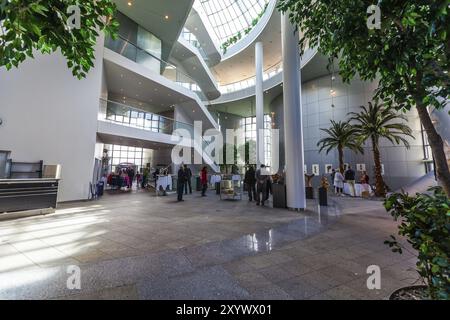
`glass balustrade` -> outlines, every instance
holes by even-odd
[[[177,125],[175,120],[156,114],[137,109],[117,102],[105,100],[100,100],[100,109],[99,120],[111,122],[126,126],[150,131],[159,133],[172,134],[174,129]]]
[[[255,76],[237,82],[221,86],[219,84],[219,91],[223,94],[229,93],[241,90],[255,86],[256,78]],[[265,81],[277,75],[283,71],[282,66],[282,61],[278,62],[278,63],[264,71],[263,76],[263,81]]]
[[[183,129],[188,131],[193,140],[194,136],[194,125],[182,122],[153,113],[144,111],[136,108],[113,101],[100,99],[100,106],[98,120],[109,122],[129,127],[146,130],[148,131],[172,135],[176,129]],[[210,144],[213,142],[207,141],[202,137],[202,145],[203,151]]]
[[[180,68],[173,64],[165,61],[157,57],[148,51],[140,48],[126,39],[120,36],[115,40],[108,36],[105,40],[105,47],[125,57],[170,80],[196,93],[202,101],[208,101],[207,97],[204,95],[196,81],[180,70]]]

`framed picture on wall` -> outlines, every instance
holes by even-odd
[[[344,163],[344,171],[347,171],[349,167],[349,164],[348,163]]]
[[[325,173],[327,174],[331,174],[333,169],[333,165],[331,164],[326,164],[325,167]]]
[[[385,168],[384,164],[381,164],[381,173],[384,177],[385,173]]]
[[[360,172],[366,171],[366,164],[357,164],[357,171]]]
[[[317,176],[320,175],[320,168],[319,164],[313,164],[312,167],[312,173]]]

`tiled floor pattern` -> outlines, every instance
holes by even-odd
[[[334,198],[335,205],[328,208],[319,208],[313,200],[304,214],[266,207],[262,208],[246,201],[237,202],[221,201],[213,194],[203,199],[197,194],[187,197],[185,202],[177,203],[174,197],[156,197],[146,193],[108,195],[96,202],[84,202],[62,205],[55,214],[0,222],[0,298],[5,299],[384,299],[396,288],[414,283],[418,277],[413,269],[416,260],[410,252],[400,255],[390,252],[383,242],[396,231],[396,225],[383,209],[380,202],[346,198]],[[367,290],[368,265],[377,265],[381,267],[382,290]],[[67,266],[78,265],[81,271],[81,290],[67,290]]]

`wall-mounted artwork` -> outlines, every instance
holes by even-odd
[[[326,164],[325,167],[325,173],[327,174],[331,174],[333,169],[333,165],[331,164]]]
[[[385,168],[384,164],[381,164],[381,174],[384,175],[385,175]]]
[[[318,164],[313,164],[312,167],[312,173],[317,176],[320,175],[320,165]]]
[[[357,171],[361,172],[366,171],[366,164],[357,164]]]
[[[348,169],[350,165],[347,163],[345,163],[344,166],[344,171],[348,170]]]

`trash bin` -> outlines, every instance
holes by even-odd
[[[97,197],[99,197],[103,196],[104,190],[104,183],[103,181],[99,181],[97,184]]]
[[[327,196],[327,189],[325,188],[319,188],[319,205],[322,206],[326,206],[328,205]]]
[[[197,178],[196,176],[196,191],[201,191],[202,189],[201,183],[201,179],[199,175]]]
[[[220,185],[221,187],[221,183],[220,182],[216,182],[215,185],[216,194],[219,195],[221,194],[221,190],[219,189],[221,189]]]

